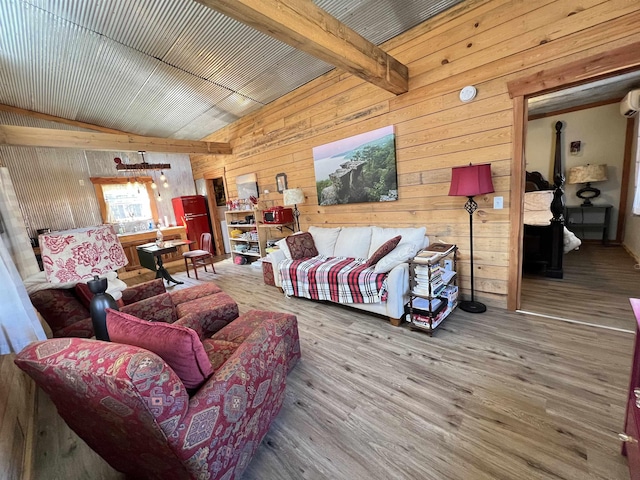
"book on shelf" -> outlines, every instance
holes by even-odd
[[[455,305],[452,305],[442,310],[435,316],[422,315],[414,313],[413,315],[407,314],[406,316],[406,320],[414,325],[428,329],[434,329],[452,312]]]
[[[413,276],[417,281],[425,283],[431,281],[431,283],[435,283],[439,281],[448,282],[456,275],[456,272],[452,270],[440,270],[430,275],[418,273]]]
[[[444,270],[439,264],[435,264],[431,265],[417,265],[415,268],[415,274],[418,275],[428,275],[429,273],[433,274],[434,273],[440,272]]]
[[[449,254],[457,247],[453,244],[436,243],[429,246],[422,250],[413,258],[413,262],[423,264],[428,264],[433,262]]]
[[[413,294],[427,297],[429,296],[434,297],[438,296],[443,291],[446,286],[445,284],[441,284],[437,286],[431,285],[430,289],[428,285],[426,286],[422,286],[416,285],[412,290]]]
[[[413,317],[409,314],[406,314],[406,321],[413,324],[417,327],[423,328],[427,330],[432,330],[436,328],[444,319],[444,317],[430,318],[428,317],[418,316],[414,314]]]
[[[444,299],[446,299],[450,305],[452,305],[456,303],[458,295],[458,287],[454,285],[448,285],[442,292],[440,296]]]
[[[421,251],[424,252],[429,252],[443,254],[441,255],[447,254],[453,251],[455,247],[455,244],[439,243],[431,244]]]
[[[423,312],[434,312],[444,304],[442,300],[438,298],[429,300],[422,298],[414,298],[412,301],[412,308],[420,314]]]

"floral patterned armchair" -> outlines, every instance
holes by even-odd
[[[120,308],[121,311],[149,321],[158,321],[180,325],[193,329],[201,339],[209,337],[238,317],[239,313],[237,302],[213,283],[207,283],[168,293],[161,293],[159,288],[153,285],[159,283],[164,290],[162,278],[130,288],[135,290],[138,286],[135,297],[130,297],[126,290],[123,294],[123,301],[128,304]],[[131,303],[130,298],[137,300]]]
[[[115,469],[133,478],[148,479],[211,479],[230,480],[240,477],[282,405],[287,374],[300,357],[296,316],[282,313],[251,311],[234,321],[203,343],[211,359],[213,374],[190,398],[180,378],[158,355],[134,346],[76,338],[57,338],[31,344],[17,356],[15,363],[30,375],[51,398],[66,423]]]
[[[84,283],[80,283],[71,288],[55,288],[40,290],[30,294],[31,302],[52,330],[53,337],[72,337],[91,338],[94,333],[89,311],[89,303],[92,295]],[[173,322],[192,313],[183,323],[188,327],[193,328],[202,336],[209,336],[238,316],[238,309],[236,303],[218,287],[210,282],[169,293],[170,299],[169,303],[174,305],[174,315],[170,321]],[[153,314],[155,306],[159,304],[152,299],[167,292],[161,278],[126,288],[122,293],[123,310],[143,318],[147,314],[150,320],[159,320],[160,313]],[[203,323],[198,325],[198,318]]]

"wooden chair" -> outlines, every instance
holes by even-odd
[[[210,233],[202,233],[200,239],[200,249],[183,253],[187,275],[190,279],[189,270],[189,259],[190,261],[195,273],[195,278],[198,279],[197,267],[202,265],[207,273],[207,264],[211,264],[214,273],[216,273],[214,263],[213,255],[211,251],[212,247],[212,237]]]

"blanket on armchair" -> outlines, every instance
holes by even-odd
[[[373,267],[365,267],[366,260],[343,257],[328,257],[320,255],[314,257],[297,260],[285,260],[279,264],[281,286],[287,296],[294,296],[307,298],[315,300],[327,300],[340,303],[378,303],[386,300],[387,289],[386,285],[387,273],[373,273]]]

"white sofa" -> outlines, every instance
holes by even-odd
[[[388,272],[387,283],[387,298],[385,302],[373,303],[349,303],[348,306],[389,317],[393,325],[400,325],[404,312],[404,306],[408,302],[409,280],[407,260],[411,258],[421,249],[429,245],[425,227],[413,228],[384,228],[375,226],[359,227],[345,227],[327,228],[311,226],[308,231],[312,235],[318,254],[328,257],[349,257],[367,259],[383,244],[388,240],[398,235],[403,236],[394,250],[378,262],[374,268],[374,273],[383,273]],[[280,272],[278,266],[284,259],[291,258],[285,239],[278,242],[280,249],[269,254],[269,259],[272,263],[276,285],[281,286]]]

